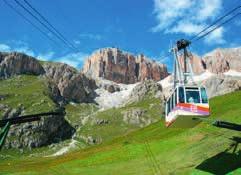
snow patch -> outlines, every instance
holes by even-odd
[[[50,156],[50,157],[53,156],[58,156],[62,155],[66,153],[71,149],[75,147],[75,144],[78,142],[76,140],[72,139],[68,146],[66,146],[62,148],[58,151]]]
[[[172,81],[173,78],[172,77],[174,76],[170,75],[165,78],[157,82],[159,84],[163,87],[161,88],[167,88],[173,85],[173,79]]]
[[[206,80],[215,75],[215,74],[212,73],[208,71],[205,71],[205,72],[199,75],[195,75],[193,78],[195,82],[200,82]]]
[[[193,78],[195,82],[199,82],[209,79],[210,77],[216,75],[208,71],[206,71],[201,74],[199,75],[194,75]],[[173,86],[173,75],[170,75],[164,79],[159,81],[158,83],[164,88],[162,89],[171,88],[169,87]]]
[[[234,70],[230,70],[226,72],[223,74],[229,76],[241,77],[241,72],[239,72]]]
[[[140,83],[137,83],[133,84],[127,84],[129,85],[123,84],[118,84],[119,88],[120,86],[120,91],[119,91],[112,93],[111,93],[106,90],[102,88],[99,88],[94,91],[97,93],[97,97],[95,98],[95,102],[98,103],[101,109],[102,110],[103,110],[115,107],[119,107],[125,104],[126,100],[127,101],[130,94],[135,86]]]

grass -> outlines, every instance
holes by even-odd
[[[66,113],[66,117],[69,122],[74,125],[78,125],[81,124],[81,120],[85,117],[92,114],[98,110],[98,108],[95,104],[81,103],[82,104],[74,103],[70,103],[65,106]]]
[[[20,105],[24,107],[24,110],[26,114],[31,114],[49,111],[54,110],[56,107],[55,103],[50,99],[46,92],[47,91],[47,87],[46,87],[44,82],[44,78],[36,76],[28,75],[20,75],[22,76],[17,76],[10,78],[6,80],[0,80],[0,95],[6,96],[6,98],[0,101],[0,104],[4,104],[7,105],[12,108],[16,108]],[[4,111],[0,111],[0,119],[1,117]]]
[[[84,125],[78,130],[78,134],[77,135],[86,137],[90,136],[97,140],[101,140],[103,142],[109,141],[115,138],[120,136],[131,132],[140,128],[140,124],[132,124],[126,123],[123,119],[124,112],[131,110],[138,109],[145,110],[146,112],[143,117],[150,118],[155,121],[159,120],[162,111],[160,108],[160,100],[155,98],[147,98],[144,100],[136,103],[130,104],[124,107],[118,108],[114,108],[103,111],[100,111],[95,113],[89,116],[93,119],[91,119],[87,121],[85,125]],[[103,120],[107,122],[107,124],[104,123],[99,125],[97,121],[100,121]],[[67,110],[68,112],[68,107]]]
[[[116,174],[120,175],[133,174],[225,174],[241,174],[241,147],[239,144],[234,154],[232,149],[228,149],[233,142],[231,138],[236,137],[240,139],[240,133],[233,131],[224,129],[216,128],[207,123],[202,123],[196,127],[189,129],[165,128],[164,121],[160,120],[152,125],[107,141],[99,145],[90,147],[83,150],[72,152],[62,156],[46,158],[40,157],[34,157],[8,158],[0,161],[0,174],[52,174],[86,174],[90,175],[99,174]],[[238,123],[241,123],[241,91],[210,99],[210,104],[212,112],[210,119],[220,119]],[[158,109],[153,109],[153,115],[159,115]],[[149,102],[142,102],[142,105],[147,107]],[[132,106],[126,107],[127,108],[139,106],[133,103]],[[103,116],[111,115],[103,112]],[[119,109],[115,109],[117,114]],[[97,133],[101,131],[97,129]]]

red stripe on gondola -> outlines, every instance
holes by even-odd
[[[180,103],[178,103],[177,106],[178,107],[192,108],[194,106],[198,109],[196,110],[206,111],[204,112],[209,112],[209,108],[208,107],[204,107],[198,106],[194,104]]]

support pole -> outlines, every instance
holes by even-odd
[[[184,51],[184,84],[188,83],[187,82],[187,50],[185,46]]]
[[[7,136],[8,132],[10,128],[10,122],[7,122],[6,124],[1,131],[0,136],[0,151],[4,143]]]

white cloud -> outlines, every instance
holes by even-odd
[[[79,40],[74,40],[73,42],[78,45],[81,43]]]
[[[85,53],[79,52],[73,53],[69,53],[65,55],[61,56],[55,56],[55,53],[51,51],[43,54],[40,54],[36,57],[39,59],[45,61],[52,61],[65,63],[76,68],[80,68],[83,64],[85,59],[86,58],[90,55]]]
[[[29,47],[27,43],[19,41],[15,41],[15,46],[17,42],[17,46],[13,47],[10,47],[9,45],[2,43],[0,43],[0,51],[12,52],[13,51],[21,52],[26,54],[37,58],[38,59],[45,61],[53,61],[65,63],[77,68],[80,68],[83,64],[86,57],[88,57],[89,54],[83,53],[84,52],[68,53],[67,55],[61,56],[56,56],[56,53],[52,51],[51,51],[44,53],[36,53]]]
[[[206,26],[207,26],[207,22],[215,18],[220,14],[222,7],[222,0],[165,0],[154,0],[154,14],[156,18],[157,25],[150,29],[153,32],[159,32],[170,33],[190,35],[196,34],[200,31]],[[219,44],[222,39],[224,42],[223,35],[223,28],[210,36],[206,36],[212,40],[218,39],[217,40]]]
[[[43,53],[40,54],[36,57],[39,59],[44,61],[48,61],[52,59],[53,59],[53,57],[55,53],[53,51],[49,51],[51,52]]]
[[[30,48],[26,46],[22,46],[22,47],[13,48],[12,50],[14,51],[21,52],[34,57],[36,56],[33,50]]]
[[[65,63],[76,68],[78,68],[82,66],[84,62],[85,58],[86,58],[90,55],[85,53],[79,52],[73,53],[69,53],[65,55],[61,56],[55,56],[55,53],[51,51],[43,54],[40,54],[36,57],[39,59],[45,61],[52,61]]]
[[[10,46],[9,46],[5,44],[0,44],[0,51],[6,52],[11,50]]]
[[[20,52],[24,53],[31,56],[35,56],[35,54],[32,49],[28,47],[26,43],[22,44],[21,46],[19,45],[15,47],[11,47],[7,44],[3,43],[0,43],[0,51],[11,52],[13,51]]]
[[[154,32],[157,32],[162,30],[166,28],[164,27],[168,27],[171,25],[175,22],[177,18],[181,17],[192,5],[192,1],[190,0],[171,0],[173,1],[167,0],[154,0],[154,13],[158,22],[158,25],[152,28],[153,33]]]
[[[64,56],[60,57],[57,59],[54,60],[57,61],[65,63],[77,68],[78,68],[82,66],[85,59],[86,58],[90,55],[85,53],[79,52],[75,53],[70,53]]]
[[[209,44],[209,45],[213,43],[220,44],[224,44],[226,42],[223,38],[224,29],[225,28],[221,27],[219,28],[216,30],[215,30],[211,33],[210,33],[208,37],[206,37],[204,41],[208,44]]]
[[[86,33],[81,33],[83,34],[79,34],[80,39],[81,38],[85,38],[93,40],[101,40],[102,38],[102,36],[98,34]]]
[[[203,21],[209,19],[209,18],[213,18],[217,15],[218,15],[222,7],[222,1],[220,0],[203,0],[201,4],[201,7],[197,13],[198,15],[197,14],[197,19],[200,19],[198,20]]]
[[[201,24],[195,24],[191,22],[187,21],[183,21],[181,22],[180,22],[175,26],[171,29],[170,30],[166,30],[167,33],[185,33],[187,35],[191,35],[196,34],[204,28],[205,27]]]

